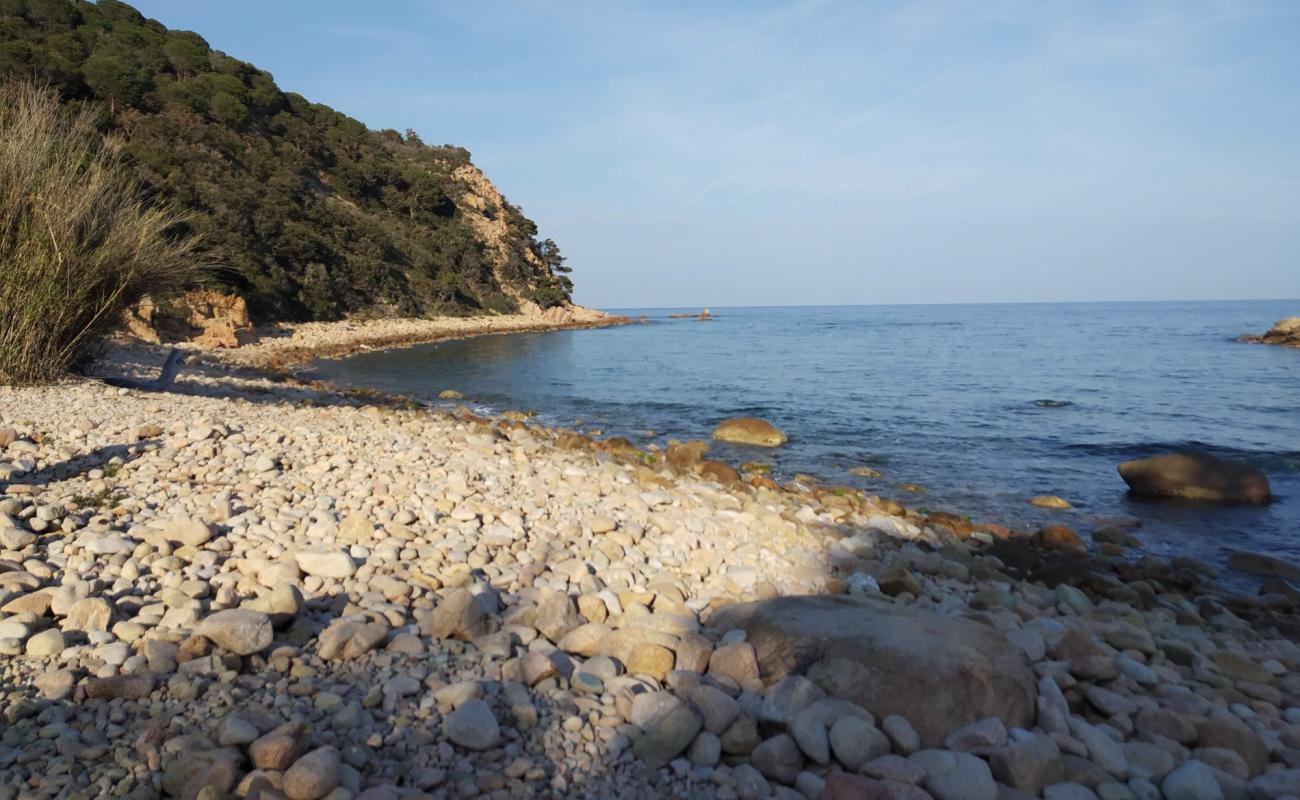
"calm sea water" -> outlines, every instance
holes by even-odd
[[[653,324],[594,330],[484,337],[317,362],[316,372],[340,382],[433,397],[451,387],[486,409],[536,409],[547,422],[624,435],[641,444],[707,436],[718,419],[740,415],[765,416],[789,434],[792,442],[779,450],[714,445],[715,458],[770,463],[778,477],[803,471],[932,510],[949,510],[1021,528],[1059,521],[1086,531],[1108,517],[1139,517],[1146,549],[1166,555],[1185,552],[1220,564],[1228,548],[1251,548],[1300,560],[1300,350],[1233,342],[1240,333],[1262,331],[1278,318],[1300,313],[1300,301],[1241,302],[738,308],[715,309],[713,322],[666,319],[672,309],[622,309],[622,313],[647,316]],[[1130,498],[1114,467],[1120,461],[1190,445],[1249,462],[1267,471],[1279,500],[1263,508],[1190,505]],[[1059,513],[1029,507],[1027,497],[1053,493],[1073,501],[1077,510]],[[882,471],[881,479],[854,478],[846,470],[863,464]],[[924,494],[904,492],[902,483],[921,484]],[[1059,408],[1036,405],[1035,400],[1061,401]]]

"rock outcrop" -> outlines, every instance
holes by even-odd
[[[1034,720],[1035,678],[1023,653],[995,629],[979,623],[915,607],[903,606],[864,597],[811,596],[782,598],[727,607],[715,613],[708,623],[711,630],[743,629],[757,656],[761,679],[768,685],[792,675],[806,674],[831,696],[854,702],[881,718],[898,715],[912,722],[925,747],[938,747],[953,730],[988,717],[997,717],[1008,727],[1030,727]]]
[[[148,298],[124,314],[123,325],[127,332],[144,341],[155,344],[166,342],[190,342],[206,348],[235,348],[256,338],[245,300],[240,296],[207,289],[189,291],[160,307]]]
[[[1170,497],[1192,500],[1227,503],[1267,504],[1273,498],[1267,476],[1260,470],[1247,464],[1225,460],[1203,452],[1189,451],[1124,462],[1117,466],[1119,473],[1135,494]]]
[[[1284,318],[1275,323],[1269,331],[1262,335],[1246,335],[1241,337],[1241,341],[1256,343],[1277,344],[1293,347],[1300,347],[1300,316]]]

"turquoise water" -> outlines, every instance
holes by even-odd
[[[1111,517],[1137,517],[1146,548],[1162,554],[1185,553],[1220,563],[1227,548],[1256,548],[1300,560],[1300,350],[1235,342],[1237,334],[1263,331],[1281,317],[1300,314],[1300,300],[1247,302],[715,308],[713,322],[666,319],[674,309],[619,309],[652,323],[608,329],[484,337],[361,355],[313,365],[327,379],[433,397],[450,387],[487,409],[535,409],[547,422],[624,435],[641,444],[705,436],[722,417],[753,414],[770,419],[790,435],[791,443],[777,450],[714,445],[715,458],[770,461],[778,478],[802,471],[933,510],[948,510],[1022,528],[1060,521],[1085,531]],[[1130,498],[1114,467],[1121,461],[1190,445],[1255,464],[1268,473],[1279,500],[1264,508],[1187,505]],[[1037,510],[1024,502],[1034,494],[1060,494],[1078,507],[1069,513]],[[864,464],[882,471],[881,479],[852,478],[846,470]],[[901,483],[920,483],[925,494],[903,492]]]

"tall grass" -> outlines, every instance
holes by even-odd
[[[120,156],[120,143],[98,132],[99,116],[91,110],[62,107],[55,92],[20,82],[0,83],[0,381],[15,383],[48,382],[77,365],[97,338],[118,322],[124,309],[147,294],[157,299],[185,287],[199,277],[205,267],[194,237],[173,235],[185,218],[168,206],[146,202]]]

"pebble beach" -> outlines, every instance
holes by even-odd
[[[714,466],[700,445],[651,452],[532,424],[520,413],[491,418],[306,382],[257,367],[322,353],[283,345],[280,360],[252,350],[196,355],[166,393],[113,388],[90,377],[41,388],[0,389],[0,798],[325,798],[616,797],[999,800],[1282,798],[1300,796],[1300,686],[1295,597],[1280,586],[1249,598],[1225,591],[1205,563],[1125,555],[1134,532],[1113,526],[1086,543],[1067,530],[1024,535],[830,486],[782,486]],[[165,350],[135,347],[110,351],[101,369],[145,375],[165,358]]]

